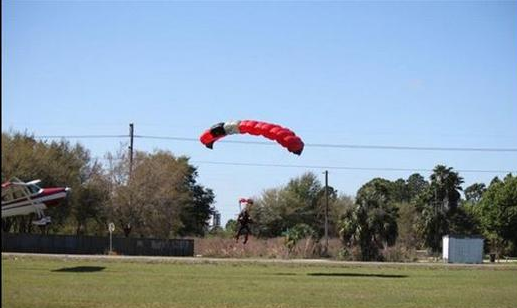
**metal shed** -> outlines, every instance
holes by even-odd
[[[483,238],[480,236],[473,236],[451,235],[444,235],[443,238],[443,260],[448,263],[483,263]]]

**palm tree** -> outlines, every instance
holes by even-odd
[[[420,227],[423,234],[425,245],[435,252],[440,250],[442,236],[449,232],[449,220],[450,214],[454,212],[458,206],[459,201],[461,196],[459,192],[462,188],[463,178],[456,172],[452,168],[441,165],[437,165],[433,170],[433,174],[430,176],[431,182],[427,191],[421,195],[417,202],[422,209]]]
[[[435,205],[446,211],[457,208],[461,195],[458,190],[462,190],[461,184],[464,182],[457,172],[452,171],[453,167],[447,167],[442,165],[438,165],[433,169],[433,173],[430,177],[431,181],[431,188],[434,195],[433,199]]]
[[[398,214],[390,199],[388,186],[389,182],[383,179],[375,179],[362,186],[357,195],[356,204],[356,208],[351,212],[346,213],[341,223],[341,233],[346,244],[351,245],[350,241],[357,241],[361,250],[361,256],[363,261],[382,260],[381,250],[394,244],[398,234],[397,221]]]

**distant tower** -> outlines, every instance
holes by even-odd
[[[216,228],[220,228],[221,226],[221,215],[218,211],[214,211],[213,215],[212,216],[212,229]]]

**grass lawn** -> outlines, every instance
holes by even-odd
[[[81,260],[64,258],[46,258],[2,256],[2,307],[36,307],[40,308],[79,307],[310,307],[398,307],[478,307],[517,307],[517,266],[503,267],[494,269],[469,267],[455,268],[443,266],[378,266],[347,264],[340,265],[304,264],[221,263],[213,264],[202,263],[122,261],[118,260]]]

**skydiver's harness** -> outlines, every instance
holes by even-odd
[[[249,227],[249,223],[251,223],[251,219],[249,213],[248,214],[247,210],[243,210],[239,215],[237,220],[240,225],[237,233],[237,237],[238,236],[245,233],[242,232],[246,231],[246,234],[250,234],[251,232],[250,228]]]

